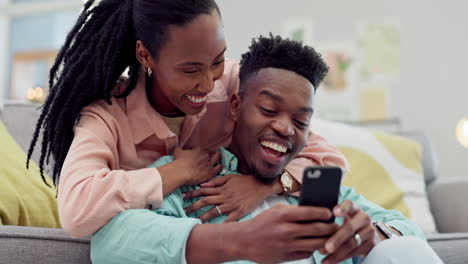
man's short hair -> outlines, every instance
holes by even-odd
[[[253,39],[248,51],[242,55],[240,70],[239,74],[240,82],[240,88],[239,93],[241,97],[244,92],[242,88],[247,81],[262,69],[267,68],[277,68],[292,71],[302,76],[311,82],[315,90],[328,72],[328,68],[322,58],[322,56],[311,47],[296,41],[285,39],[279,36],[273,36],[270,32],[270,37],[261,36],[256,39]]]

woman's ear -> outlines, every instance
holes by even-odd
[[[154,60],[150,52],[149,51],[140,40],[137,40],[136,44],[136,48],[135,53],[136,51],[136,57],[140,63],[142,65],[146,68],[152,68],[152,65],[154,65]]]
[[[229,100],[229,117],[234,121],[238,121],[238,119],[240,108],[240,98],[238,94],[232,94]]]

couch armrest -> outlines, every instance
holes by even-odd
[[[468,251],[466,250],[468,247],[468,233],[449,233],[445,234],[430,234],[426,236],[430,245],[443,261],[444,263],[449,264],[464,264],[468,263]]]
[[[437,230],[442,233],[457,232],[468,232],[468,212],[466,209],[466,203],[468,200],[468,177],[448,177],[450,178],[439,179],[433,183],[428,188],[428,195],[432,212],[437,226]]]
[[[89,244],[89,238],[78,238],[80,239],[71,238],[61,229],[14,226],[0,226],[0,258],[2,263],[32,263],[36,264],[55,263],[59,264],[68,263],[91,263],[90,259]]]

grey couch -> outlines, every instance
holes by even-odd
[[[465,204],[468,199],[468,175],[461,177],[450,177],[438,178],[437,160],[428,138],[423,133],[401,133],[405,136],[415,139],[423,145],[423,162],[427,188],[432,212],[435,218],[437,228],[440,233],[427,235],[430,244],[444,261],[449,264],[468,264],[468,208]],[[0,263],[32,263],[36,264],[45,263],[90,263],[89,256],[89,238],[70,239],[62,229],[56,229],[10,226],[0,226]],[[4,109],[0,111],[0,118],[23,149],[27,149],[38,114],[37,106],[18,104],[6,104]],[[32,159],[38,160],[36,152]]]

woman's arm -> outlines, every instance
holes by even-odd
[[[75,128],[74,138],[62,168],[58,191],[58,206],[61,223],[64,229],[73,237],[78,237],[90,235],[96,231],[121,211],[134,208],[143,208],[149,204],[157,208],[161,203],[163,198],[161,177],[157,169],[151,168],[129,171],[119,170],[120,162],[117,147],[119,134],[114,128],[111,115],[101,118],[104,113],[97,111],[83,111],[79,122]]]
[[[208,153],[202,153],[199,149],[178,151],[176,160],[157,168],[147,168],[128,171],[121,169],[123,159],[132,159],[128,157],[132,152],[133,142],[129,133],[125,133],[123,128],[118,126],[110,113],[99,107],[93,106],[87,108],[82,112],[80,120],[75,129],[75,135],[62,169],[59,185],[58,201],[59,213],[63,228],[73,237],[78,237],[90,235],[95,232],[121,211],[129,209],[141,209],[150,205],[153,208],[159,208],[163,198],[180,186],[193,182],[197,184],[211,178],[220,170],[220,166],[212,166],[217,162],[216,157],[210,159]],[[129,153],[117,149],[119,144],[124,144],[128,144],[120,147],[127,149]]]

